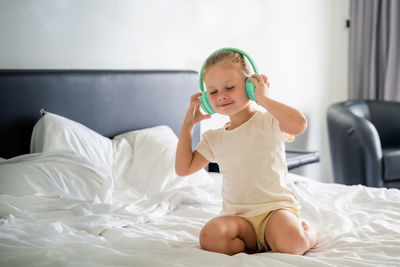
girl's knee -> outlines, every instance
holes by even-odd
[[[217,220],[213,220],[209,222],[201,229],[199,239],[201,248],[205,250],[213,251],[216,247],[220,247],[223,246],[222,242],[224,242],[227,231],[226,227],[220,222],[216,221]]]
[[[282,236],[272,244],[270,244],[272,251],[277,252],[290,254],[303,255],[308,249],[308,241],[306,236],[303,231],[299,230],[293,230]]]
[[[232,244],[230,244],[236,236],[235,230],[229,222],[223,218],[215,218],[209,222],[204,226],[200,232],[199,240],[201,248],[208,251],[217,252],[226,254],[231,255],[230,251]]]

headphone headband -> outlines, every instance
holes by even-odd
[[[221,51],[233,51],[238,53],[246,57],[250,63],[255,73],[259,73],[258,72],[257,68],[253,60],[248,54],[241,50],[236,48],[232,48],[226,47],[228,48],[222,48],[217,50],[207,57],[207,58],[204,62],[200,71],[200,77],[199,81],[200,89],[201,92],[205,92],[204,88],[203,73],[205,65],[208,59],[209,58],[215,54]]]

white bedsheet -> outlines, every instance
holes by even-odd
[[[321,183],[293,174],[289,174],[289,186],[295,191],[302,206],[301,215],[317,233],[317,245],[303,256],[274,253],[262,253],[251,255],[242,253],[232,256],[208,252],[200,249],[198,239],[201,227],[212,218],[218,215],[221,208],[220,189],[220,176],[212,176],[203,170],[184,178],[177,177],[174,171],[174,165],[177,137],[169,127],[162,126],[124,133],[111,140],[78,123],[57,115],[46,113],[35,126],[32,136],[32,154],[24,155],[13,159],[0,161],[0,266],[400,266],[400,189],[374,189],[361,186],[348,186]]]
[[[204,179],[205,183],[184,184],[163,192],[155,192],[132,201],[122,201],[127,193],[116,189],[113,193],[117,200],[111,203],[68,199],[49,199],[33,196],[18,197],[7,195],[0,195],[0,266],[400,266],[400,189],[377,189],[360,186],[348,186],[321,183],[289,173],[289,185],[296,193],[302,206],[301,215],[317,233],[317,245],[303,256],[274,253],[262,253],[250,255],[242,253],[232,256],[228,256],[201,250],[198,241],[199,231],[206,222],[217,215],[220,209],[219,178],[202,171],[188,179]]]

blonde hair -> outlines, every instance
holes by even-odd
[[[206,60],[203,72],[203,77],[207,69],[215,65],[220,62],[225,61],[235,64],[238,64],[241,70],[245,75],[247,77],[249,77],[251,72],[250,68],[248,63],[243,55],[235,51],[231,51],[223,50],[211,56]]]

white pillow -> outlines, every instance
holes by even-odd
[[[60,150],[71,150],[82,156],[97,166],[111,171],[113,159],[113,142],[108,138],[103,136],[83,125],[74,121],[58,115],[48,112],[46,112],[35,125],[33,131],[31,139],[31,153],[37,153]]]
[[[56,151],[51,152],[22,155],[11,159],[5,160],[0,162],[0,194],[6,194],[16,196],[36,195],[49,198],[66,198],[84,200],[92,200],[97,199],[104,202],[112,202],[112,180],[108,175],[108,171],[97,167],[93,166],[82,157],[69,151]]]
[[[44,152],[62,150],[69,150],[83,156],[88,162],[92,162],[96,166],[108,170],[110,175],[113,179],[113,185],[116,191],[114,195],[120,199],[133,199],[149,195],[155,192],[165,191],[184,186],[199,185],[207,182],[193,176],[184,178],[176,176],[174,168],[177,137],[169,126],[158,126],[129,132],[118,135],[111,140],[78,123],[58,115],[47,112],[34,127],[31,143],[31,152]],[[203,177],[206,172],[202,169]]]
[[[117,136],[112,140],[120,142],[126,141],[133,149],[133,154],[131,159],[125,155],[121,156],[114,156],[114,165],[119,167],[114,169],[114,174],[123,179],[122,183],[126,182],[127,184],[134,185],[135,189],[141,194],[149,195],[155,192],[167,191],[188,186],[197,187],[209,185],[212,179],[204,169],[202,169],[196,173],[185,177],[180,177],[175,174],[175,156],[178,138],[170,127],[164,125],[128,132]]]
[[[31,153],[41,153],[55,151],[70,151],[85,158],[87,162],[90,162],[96,166],[104,169],[108,171],[108,176],[113,178],[113,185],[118,189],[125,187],[127,183],[123,183],[123,177],[120,177],[118,173],[114,175],[113,170],[115,166],[119,170],[118,164],[114,165],[114,156],[118,157],[120,162],[126,166],[132,161],[132,146],[124,140],[119,141],[115,141],[103,136],[87,127],[79,123],[59,115],[48,112],[46,112],[39,120],[34,127],[31,139]],[[133,188],[130,193],[138,194]]]
[[[174,171],[175,155],[177,142],[177,138],[172,129],[167,126],[158,126],[129,132],[116,136],[113,140],[121,142],[125,141],[131,145],[132,149],[132,157],[131,161],[127,161],[124,153],[115,158],[114,167],[114,174],[119,177],[123,177],[126,182],[135,186],[136,190],[142,193],[149,194],[153,192],[159,192],[165,190],[167,185],[177,177]]]

